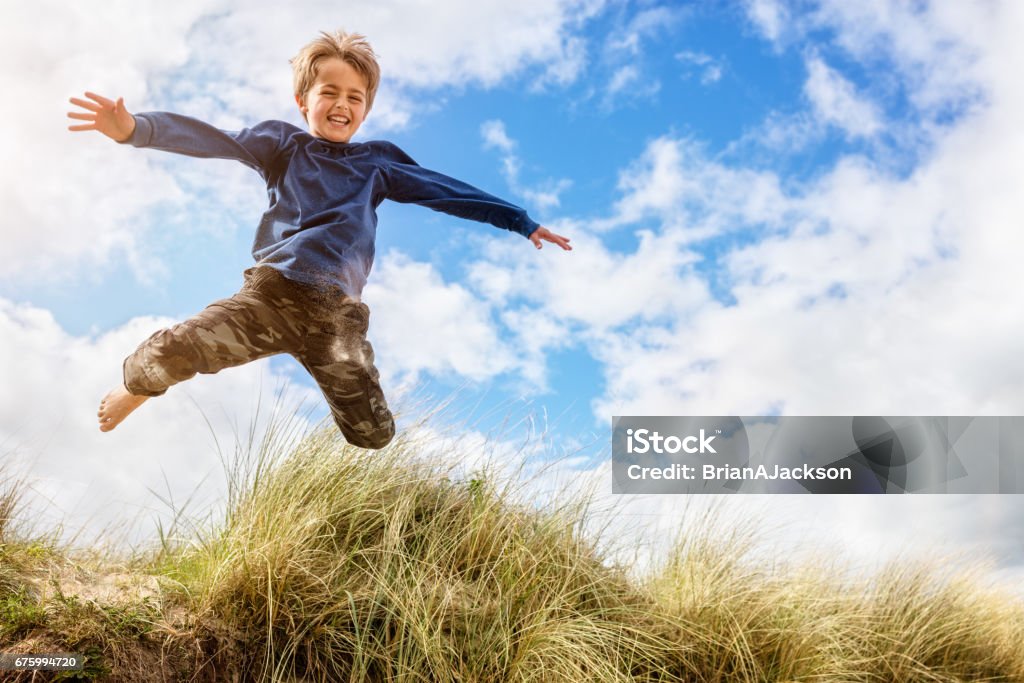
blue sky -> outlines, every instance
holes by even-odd
[[[66,99],[87,89],[124,98],[130,111],[174,110],[233,130],[271,117],[302,123],[291,99],[288,59],[318,30],[342,27],[366,33],[380,55],[385,78],[374,109],[356,139],[390,138],[420,163],[512,200],[575,244],[573,253],[534,249],[521,237],[412,206],[382,205],[374,271],[364,294],[385,389],[398,402],[411,391],[458,396],[456,408],[479,417],[472,429],[487,432],[512,414],[533,415],[555,452],[593,443],[574,468],[599,482],[605,474],[607,429],[614,414],[1022,414],[1024,301],[1010,283],[1018,271],[1020,203],[1022,90],[1009,65],[1023,62],[1015,38],[1024,21],[1017,3],[781,2],[682,3],[583,1],[402,3],[303,3],[293,6],[192,0],[173,7],[143,2],[131,16],[58,3],[2,12],[8,64],[30,51],[40,68],[2,76],[13,99],[33,104],[1,113],[14,135],[3,188],[10,267],[0,277],[0,320],[10,365],[0,417],[0,440],[38,477],[39,498],[60,501],[53,514],[94,516],[100,526],[154,506],[147,489],[165,485],[186,493],[219,469],[197,408],[217,417],[213,429],[222,436],[252,419],[254,396],[287,379],[297,397],[320,406],[314,387],[291,359],[279,359],[196,380],[148,404],[110,436],[94,431],[95,402],[117,381],[121,358],[151,332],[237,290],[265,199],[259,176],[239,165],[136,150],[65,130]],[[778,518],[820,518],[824,535],[848,534],[851,548],[903,547],[923,509],[971,510],[979,500],[890,503],[907,522],[894,528],[864,501],[775,502]],[[961,521],[926,538],[955,547],[982,537],[1007,566],[1020,560],[1020,534],[1006,521],[1021,517],[1012,499],[987,499],[985,529]],[[671,500],[626,502],[665,525],[675,512]]]

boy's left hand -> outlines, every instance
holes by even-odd
[[[541,225],[534,232],[530,234],[529,239],[538,249],[542,249],[542,240],[554,243],[559,246],[564,250],[573,250],[569,243],[570,239],[566,237],[553,233]]]

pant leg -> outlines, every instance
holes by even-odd
[[[279,293],[265,277],[253,277],[254,268],[246,272],[246,285],[234,296],[214,302],[196,315],[174,326],[157,331],[124,360],[124,385],[130,393],[143,396],[160,396],[171,386],[191,378],[197,373],[210,374],[274,354],[293,351],[300,346],[303,333],[300,322],[302,318],[299,303]]]
[[[379,383],[379,372],[375,367],[372,345],[366,340],[369,318],[369,307],[352,299],[347,299],[339,303],[335,302],[315,320],[311,320],[301,349],[295,356],[319,385],[331,410],[334,419],[348,443],[365,448],[382,448],[391,441],[395,433],[395,423]]]

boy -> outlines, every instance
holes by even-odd
[[[89,123],[69,126],[72,131],[96,130],[119,142],[200,157],[236,159],[258,171],[267,183],[270,204],[257,230],[253,250],[256,266],[246,270],[244,287],[232,297],[217,301],[189,320],[155,333],[123,362],[123,383],[105,396],[98,411],[101,432],[111,430],[150,397],[161,395],[172,385],[202,373],[211,373],[277,353],[290,353],[307,369],[321,388],[340,431],[351,444],[367,448],[383,448],[394,436],[394,422],[380,387],[371,345],[366,339],[369,311],[359,298],[373,261],[377,206],[384,199],[414,203],[465,218],[486,222],[527,236],[539,250],[545,240],[570,251],[569,240],[537,224],[522,209],[457,180],[420,167],[394,144],[381,141],[350,143],[371,107],[381,77],[376,57],[363,35],[335,32],[313,40],[292,60],[295,98],[309,132],[282,121],[268,121],[236,133],[222,131],[197,120],[170,113],[129,114],[123,104],[89,92],[70,101],[86,111],[69,112],[68,117]]]

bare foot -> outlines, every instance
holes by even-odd
[[[113,430],[120,422],[150,397],[130,394],[122,384],[109,392],[101,402],[98,414],[100,426],[100,430],[105,432]]]

